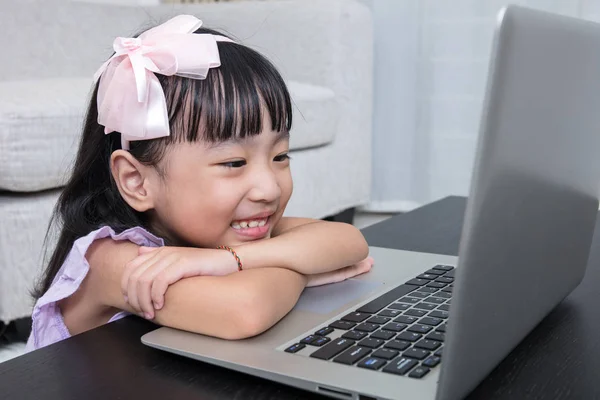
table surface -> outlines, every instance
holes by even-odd
[[[150,322],[132,316],[0,364],[0,399],[15,399],[186,399],[323,399],[318,395],[146,347],[139,342],[142,335],[156,327]],[[469,399],[521,399],[528,398],[551,399],[557,398],[586,399],[600,398],[600,379],[596,376],[600,371],[600,319],[597,306],[600,296],[600,235],[595,235],[586,277],[578,288],[551,312],[471,394]],[[457,254],[466,201],[463,197],[448,197],[437,202],[366,228],[362,231],[370,245],[425,252],[453,255]]]

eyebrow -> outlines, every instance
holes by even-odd
[[[209,145],[209,149],[215,149],[224,148],[230,145],[240,144],[249,139],[250,139],[256,136],[252,136],[248,137],[242,138],[237,137],[221,142],[213,143]],[[277,144],[284,140],[289,139],[290,135],[289,131],[285,130],[281,130],[283,131],[278,131],[275,139],[273,144]]]

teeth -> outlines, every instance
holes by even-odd
[[[233,222],[231,223],[231,227],[235,229],[237,229],[252,228],[265,226],[267,222],[267,218],[262,220],[241,221]]]

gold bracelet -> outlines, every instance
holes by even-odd
[[[222,245],[220,246],[218,246],[217,249],[221,249],[229,251],[234,257],[236,259],[238,267],[238,271],[242,271],[242,263],[238,255],[237,254],[231,247]]]

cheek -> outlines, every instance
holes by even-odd
[[[289,171],[289,167],[282,175],[280,179],[281,197],[281,206],[284,207],[286,206],[292,194],[293,190],[293,182],[290,170]]]
[[[230,222],[242,196],[238,194],[240,188],[236,185],[231,185],[225,182],[220,182],[216,184],[210,184],[199,187],[193,187],[189,185],[172,193],[170,202],[171,210],[167,210],[167,214],[172,230],[185,241],[201,247],[209,247],[228,231]]]

